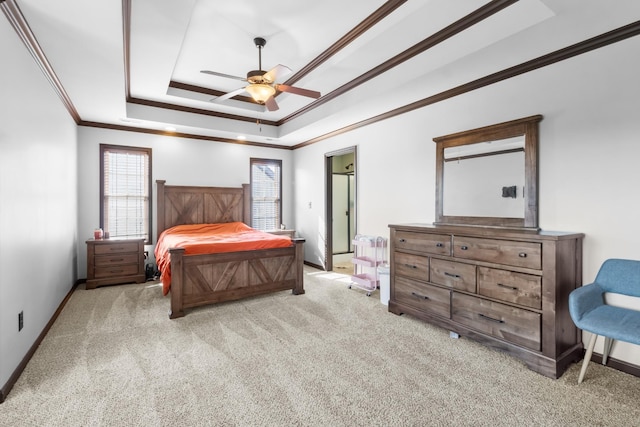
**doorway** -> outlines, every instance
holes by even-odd
[[[326,271],[337,271],[347,274],[352,274],[353,268],[352,260],[354,248],[352,243],[356,234],[356,196],[357,192],[356,165],[356,147],[350,147],[345,149],[325,154],[326,176],[326,204],[327,210],[326,215],[327,219],[325,261]]]

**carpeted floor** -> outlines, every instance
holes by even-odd
[[[563,377],[555,381],[530,371],[517,360],[466,339],[451,339],[447,331],[406,316],[393,315],[380,303],[377,292],[368,298],[358,289],[348,289],[348,276],[305,268],[305,295],[296,296],[286,292],[191,310],[183,319],[168,320],[168,303],[157,284],[127,285],[76,291],[0,409],[0,426],[419,426],[628,426],[640,424],[640,379],[600,365],[590,364],[584,384],[577,385],[578,365],[573,365]]]

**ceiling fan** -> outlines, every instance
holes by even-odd
[[[278,65],[268,71],[262,70],[261,52],[266,44],[266,40],[261,37],[254,38],[254,43],[259,50],[259,65],[258,70],[249,71],[246,78],[231,75],[202,69],[201,73],[244,81],[250,83],[246,86],[238,89],[215,98],[213,102],[220,102],[231,98],[245,92],[249,93],[254,100],[258,103],[266,106],[269,111],[275,111],[279,109],[274,97],[277,92],[286,92],[318,99],[321,95],[320,92],[283,84],[276,83],[277,80],[291,73],[291,69],[283,65]]]

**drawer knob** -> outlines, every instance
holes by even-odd
[[[452,273],[446,272],[444,272],[445,275],[453,278],[460,278],[460,275]]]
[[[409,268],[415,269],[419,268],[415,265],[405,264],[404,265]]]
[[[519,257],[524,258],[528,257],[527,256],[527,253],[519,253]]]
[[[412,291],[412,296],[414,296],[421,299],[428,300],[429,298],[428,296],[417,294],[419,293],[413,292]]]
[[[468,250],[468,246],[461,246],[461,248],[459,249],[464,250]]]
[[[438,248],[444,247],[444,244],[439,242],[439,243],[436,244],[436,247],[440,247]]]
[[[518,288],[513,286],[506,285],[501,283],[498,283],[497,286],[508,289],[513,290],[518,290]]]
[[[500,319],[492,318],[494,317],[487,316],[481,313],[478,314],[478,316],[490,321],[498,323],[504,323],[504,321]]]
[[[399,240],[400,243],[405,243],[406,241],[406,239],[402,238],[400,239]]]

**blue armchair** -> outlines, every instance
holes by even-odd
[[[582,382],[589,362],[591,358],[597,337],[602,334],[605,338],[602,363],[606,364],[613,341],[618,340],[640,345],[640,311],[608,305],[605,301],[604,293],[614,293],[640,297],[640,261],[619,259],[609,259],[602,264],[594,283],[575,289],[569,296],[569,310],[573,321],[577,327],[593,334],[588,345],[579,376],[578,383]]]

